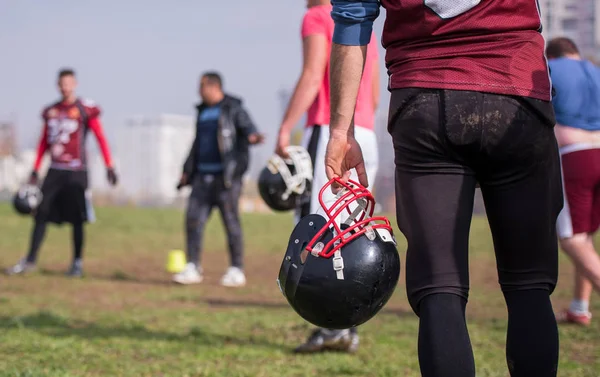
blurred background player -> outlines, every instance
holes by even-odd
[[[561,246],[574,262],[576,267],[574,296],[569,308],[556,316],[559,321],[584,325],[589,325],[591,320],[589,309],[589,303],[593,288],[588,277],[592,278],[600,293],[600,259],[594,247],[593,237],[600,225],[600,69],[588,60],[582,59],[575,43],[567,38],[555,38],[548,43],[546,52],[549,62],[552,83],[555,90],[553,101],[557,122],[555,132],[560,149],[562,163],[565,204],[556,223]]]
[[[303,49],[303,68],[280,127],[276,149],[276,153],[283,157],[287,157],[285,149],[290,143],[290,133],[305,112],[307,115],[306,126],[302,143],[311,157],[313,165],[313,175],[312,188],[296,213],[296,221],[309,214],[316,213],[320,207],[318,199],[320,190],[327,182],[324,161],[327,142],[329,138],[329,113],[330,109],[329,88],[329,61],[334,25],[331,15],[332,7],[329,0],[307,0],[308,9],[304,16],[301,29]],[[360,84],[360,89],[354,121],[356,125],[356,138],[364,152],[367,174],[374,182],[378,166],[378,152],[376,135],[374,131],[375,113],[379,100],[379,74],[377,40],[371,33],[371,44],[365,64],[365,73]],[[316,352],[331,349],[354,352],[358,349],[359,338],[355,328],[348,330],[340,330],[318,329],[313,332],[305,343],[296,348],[295,352],[305,353]],[[327,190],[326,195],[332,194]]]
[[[239,99],[224,93],[221,76],[215,72],[207,72],[201,76],[199,92],[202,101],[197,107],[196,136],[184,165],[178,188],[188,185],[192,185],[186,216],[186,245],[187,263],[183,271],[173,276],[173,281],[180,284],[189,284],[200,283],[203,279],[200,260],[204,229],[213,207],[219,208],[227,234],[231,265],[221,279],[221,285],[235,287],[246,285],[246,279],[243,269],[243,237],[239,215],[239,201],[242,188],[242,177],[249,165],[249,145],[261,144],[265,138],[259,132]]]
[[[72,223],[74,253],[73,262],[67,274],[74,277],[82,277],[82,256],[84,241],[84,223],[95,219],[88,189],[88,179],[86,149],[85,143],[87,134],[91,130],[96,137],[107,169],[107,179],[113,187],[117,182],[117,176],[114,170],[110,152],[100,120],[100,109],[93,101],[77,98],[75,91],[77,84],[74,70],[64,69],[58,73],[58,86],[62,97],[61,100],[43,110],[42,117],[44,123],[33,171],[30,177],[30,184],[38,184],[38,171],[45,153],[49,152],[51,159],[50,167],[43,182],[41,190],[43,195],[42,201],[35,214],[35,221],[28,255],[13,267],[7,270],[8,274],[19,274],[32,270],[35,266],[39,250],[45,235],[47,222],[51,222],[59,225],[65,222]]]

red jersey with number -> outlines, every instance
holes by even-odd
[[[51,159],[50,168],[66,170],[85,170],[87,166],[85,143],[87,134],[90,130],[95,134],[106,165],[111,167],[112,163],[107,142],[103,132],[99,117],[101,112],[98,106],[91,100],[78,100],[73,103],[58,102],[44,109],[42,113],[44,124],[34,168],[37,172],[45,153],[49,152]]]
[[[387,51],[386,61],[390,75],[390,88],[419,87],[477,91],[531,97],[547,101],[551,99],[551,88],[547,63],[544,52],[545,43],[541,33],[541,21],[537,0],[381,0],[381,4],[387,10],[382,42]]]

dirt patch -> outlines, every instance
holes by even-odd
[[[199,285],[183,286],[171,283],[171,275],[164,270],[166,254],[146,254],[144,259],[123,255],[115,260],[97,259],[90,260],[85,266],[86,278],[81,281],[64,278],[65,264],[56,263],[43,266],[43,272],[29,277],[10,278],[11,284],[6,286],[3,297],[9,299],[25,294],[34,297],[41,307],[50,306],[57,300],[69,307],[116,312],[133,308],[193,308],[202,306],[204,310],[235,310],[247,308],[287,309],[289,305],[277,287],[276,280],[281,261],[279,256],[249,251],[246,257],[247,286],[240,288],[220,287],[219,280],[228,266],[228,252],[210,252],[203,254],[204,281]],[[472,294],[467,314],[470,319],[484,320],[507,318],[498,282],[494,257],[479,256],[473,258],[470,265]],[[404,267],[396,291],[382,312],[388,315],[414,316],[406,298]],[[561,269],[561,281],[566,282],[572,277],[572,267]],[[557,307],[568,303],[568,297],[555,299]],[[406,253],[400,253],[404,262]],[[46,294],[51,291],[51,298]]]
[[[572,342],[570,346],[571,347],[570,351],[569,358],[576,362],[584,364],[590,365],[598,361],[597,349],[599,345],[585,342]]]
[[[202,305],[219,310],[253,306],[262,307],[286,307],[287,303],[279,291],[275,281],[279,269],[280,259],[274,256],[248,257],[246,262],[247,286],[239,288],[229,288],[220,286],[219,281],[228,266],[227,252],[221,253],[207,253],[204,257],[205,279],[201,284],[188,286],[177,285],[171,281],[171,275],[164,270],[164,258],[150,257],[143,261],[132,258],[121,258],[117,260],[93,260],[85,264],[85,278],[81,280],[64,277],[65,263],[57,263],[44,265],[39,272],[29,276],[4,278],[12,283],[6,286],[3,297],[8,300],[25,295],[32,297],[42,307],[58,301],[70,306],[109,311],[119,311],[134,307],[190,307]]]

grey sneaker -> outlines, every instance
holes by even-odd
[[[28,262],[24,259],[22,259],[15,265],[5,270],[6,275],[11,275],[24,274],[32,271],[35,270],[35,264],[33,263]]]
[[[358,335],[351,334],[349,330],[338,330],[318,329],[313,331],[305,343],[297,347],[294,351],[296,353],[312,353],[321,352],[329,350],[347,352],[354,352],[358,346]],[[353,344],[353,335],[356,335],[356,344],[354,348],[352,348]]]
[[[67,272],[66,275],[70,277],[75,277],[79,278],[83,277],[82,261],[81,260],[77,260],[75,261],[74,261],[70,268]]]

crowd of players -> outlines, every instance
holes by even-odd
[[[407,282],[410,304],[420,318],[419,355],[423,376],[474,376],[474,363],[464,316],[468,293],[468,237],[475,186],[481,186],[494,239],[500,281],[509,311],[507,356],[512,376],[556,376],[559,345],[555,321],[590,325],[589,303],[593,288],[600,292],[600,260],[592,241],[600,223],[600,69],[581,57],[574,41],[559,37],[544,44],[535,0],[519,0],[519,7],[493,3],[449,6],[445,1],[348,1],[310,0],[302,23],[303,67],[278,133],[275,154],[285,161],[291,160],[302,182],[311,180],[312,188],[295,203],[296,221],[319,210],[318,191],[332,177],[351,178],[367,185],[376,175],[378,166],[374,119],[379,100],[378,39],[370,29],[382,3],[388,11],[383,39],[392,92],[388,130],[395,141],[398,223],[408,241]],[[186,216],[187,266],[172,279],[180,285],[202,282],[201,252],[204,226],[214,206],[219,207],[227,232],[231,263],[220,283],[233,288],[247,283],[243,270],[243,237],[237,205],[248,163],[248,147],[264,141],[240,100],[223,92],[223,79],[214,71],[201,76],[196,134],[178,186],[192,185]],[[29,254],[6,272],[12,275],[33,270],[48,223],[72,223],[74,257],[68,275],[81,277],[84,223],[94,220],[87,183],[85,137],[90,130],[95,134],[105,161],[108,181],[115,186],[117,178],[101,125],[98,105],[75,96],[76,80],[73,70],[62,70],[57,78],[62,99],[42,111],[44,125],[30,184],[37,185],[40,162],[47,151],[52,161],[41,188],[42,199],[35,212]],[[549,298],[556,284],[558,265],[557,240],[576,265],[574,297],[569,308],[553,316]],[[355,352],[360,344],[356,327],[344,330],[316,329],[296,352],[314,352],[331,349]],[[301,150],[290,146],[290,131],[305,112],[307,119]],[[502,45],[497,36],[501,34],[513,44]],[[472,34],[454,28],[479,30]]]

